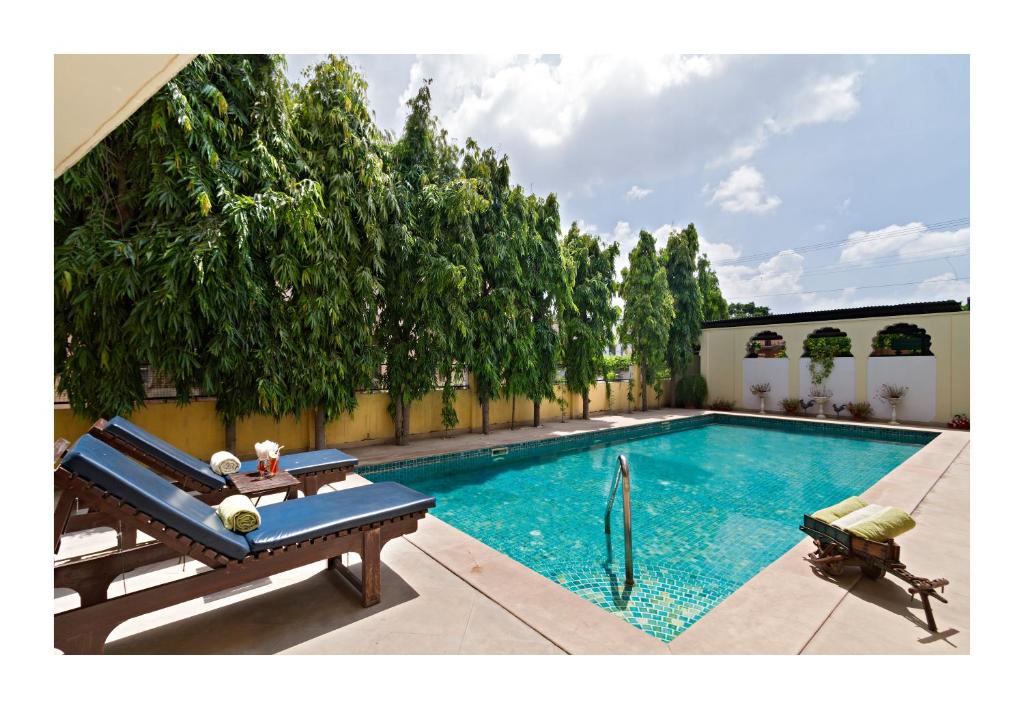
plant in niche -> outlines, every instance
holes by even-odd
[[[836,356],[844,355],[850,351],[851,341],[847,336],[836,336],[834,337],[822,337],[809,339],[805,345],[810,359],[809,367],[810,377],[812,385],[819,386],[824,385],[834,368],[834,360]]]

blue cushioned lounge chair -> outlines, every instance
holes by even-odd
[[[122,417],[114,417],[108,421],[100,418],[94,425],[89,433],[125,454],[174,479],[182,489],[197,491],[202,494],[205,501],[214,502],[233,492],[226,478],[212,469],[209,464],[183,451]],[[358,462],[357,458],[336,449],[326,449],[280,456],[280,468],[299,479],[304,496],[314,495],[324,485],[342,481]],[[242,462],[241,472],[256,472],[256,460]]]
[[[418,522],[435,503],[435,499],[390,481],[261,506],[259,528],[242,535],[224,527],[214,508],[94,437],[84,436],[63,453],[54,473],[55,487],[121,524],[151,537],[156,541],[54,564],[54,587],[77,590],[81,600],[80,607],[54,615],[55,647],[67,653],[99,653],[110,631],[127,619],[321,560],[357,587],[364,607],[380,602],[380,550],[389,539],[416,531]],[[210,567],[209,571],[108,599],[108,587],[121,573],[184,554]],[[357,577],[342,564],[341,555],[350,552],[361,555],[361,576]],[[54,520],[58,530],[68,520]]]

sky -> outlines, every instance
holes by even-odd
[[[371,107],[381,128],[399,135],[407,112],[406,104],[426,79],[432,79],[433,108],[443,127],[461,144],[468,136],[509,156],[513,180],[535,194],[557,193],[564,231],[575,221],[586,231],[620,244],[620,269],[644,229],[663,246],[672,230],[694,223],[729,301],[753,302],[784,312],[946,299],[966,300],[969,294],[969,58],[965,55],[861,56],[839,55],[679,56],[629,55],[351,55],[350,59],[366,78]],[[287,55],[289,78],[301,82],[301,70],[324,55]]]

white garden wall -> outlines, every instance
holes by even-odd
[[[843,405],[857,400],[855,384],[856,378],[856,365],[854,357],[835,357],[834,362],[834,367],[824,386],[833,392],[832,400],[825,406],[826,415],[833,416],[834,412],[831,407],[834,404]],[[811,387],[809,358],[800,358],[800,374],[799,397],[809,400]],[[848,416],[848,412],[844,410],[839,416]]]
[[[936,358],[932,356],[868,357],[868,384],[867,395],[878,417],[888,417],[890,413],[889,404],[877,398],[879,387],[883,384],[901,385],[910,387],[905,399],[897,408],[897,418],[901,420],[927,422],[934,419],[936,408]]]
[[[781,410],[780,400],[788,397],[789,381],[789,358],[743,358],[743,395],[741,407],[745,409],[757,410],[760,406],[759,398],[751,394],[749,389],[752,384],[767,382],[771,385],[771,391],[768,395],[765,402],[766,410]]]

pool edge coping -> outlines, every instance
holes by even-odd
[[[861,578],[859,573],[848,570],[840,579],[830,582],[814,574],[804,556],[814,548],[811,539],[805,538],[755,575],[683,633],[668,644],[673,654],[800,654]],[[971,441],[969,431],[946,430],[860,494],[869,501],[898,507],[914,512]]]
[[[415,547],[568,654],[798,654],[860,577],[845,576],[839,584],[826,585],[809,571],[802,558],[811,542],[803,539],[736,590],[685,631],[668,643],[651,635],[437,517],[430,514],[415,534],[404,537]],[[811,632],[803,635],[798,648],[782,647],[781,642],[772,650],[735,639],[735,633],[727,634],[732,639],[720,647],[693,649],[697,642],[680,642],[738,594],[750,595],[749,587],[781,562],[797,554],[806,577],[815,583],[812,594],[816,599],[836,596],[817,622],[804,620],[803,624],[814,623]],[[936,434],[933,439],[861,494],[869,498],[879,497],[875,489],[901,471],[934,472],[936,464],[930,460],[938,454],[940,461],[946,460],[924,490],[908,509],[913,510],[971,440],[968,432],[913,425],[900,425],[898,429]],[[541,440],[565,441],[574,437],[593,437],[597,433],[642,427],[654,429],[672,421],[709,415],[788,421],[825,426],[855,426],[879,429],[897,429],[885,423],[795,418],[781,415],[699,410],[672,415],[667,421],[641,422],[591,431],[576,432]],[[428,464],[428,460],[492,450],[493,445],[446,454],[410,457],[396,462],[410,466]],[[729,605],[730,622],[749,627],[764,617],[739,609],[734,613]],[[356,468],[355,473],[372,483],[372,474]],[[806,616],[807,604],[801,601],[795,611]],[[709,626],[713,635],[721,634],[717,620]],[[772,633],[776,642],[784,639],[785,634]],[[510,579],[518,592],[513,594]],[[892,494],[882,497],[887,503]]]

